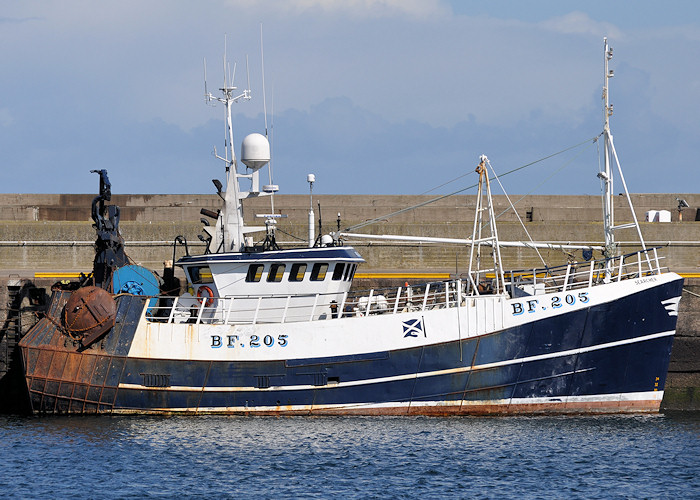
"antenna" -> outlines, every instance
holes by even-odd
[[[266,99],[265,82],[264,59],[263,34],[263,26],[261,22],[260,27],[260,39],[261,61],[262,83],[264,116],[265,126],[265,135],[268,139],[268,129],[267,118]]]
[[[208,103],[210,100],[210,95],[208,91],[207,85],[207,81],[206,60],[206,56],[204,59],[204,81],[205,93],[204,95],[205,99],[205,103]]]
[[[315,174],[307,174],[307,182],[309,183],[310,193],[310,209],[308,213],[308,246],[313,248],[315,241],[314,232],[314,228],[315,220],[314,222],[313,199],[313,185],[315,181]]]
[[[249,94],[250,92],[250,77],[249,68],[248,55],[246,55],[246,63],[247,81],[247,90]]]
[[[263,24],[260,22],[260,44],[261,62],[262,84],[263,108],[264,113],[265,135],[272,147],[272,138],[268,132],[267,110],[266,103],[266,92],[265,79],[264,58],[263,31]],[[268,166],[269,179],[271,186],[273,183],[272,156],[271,154]],[[271,210],[274,214],[274,194],[270,196]]]
[[[223,87],[225,88],[228,86],[227,83],[227,69],[226,60],[227,56],[226,43],[226,35],[225,33],[224,44],[224,54],[222,60],[223,69],[224,83]]]
[[[272,162],[274,158],[273,152],[274,140],[274,85],[273,90],[271,108],[271,114],[270,135],[269,139],[271,152],[270,158],[270,162],[268,164],[268,169],[270,184],[273,184],[273,169]],[[270,196],[271,209],[274,214],[274,195]],[[267,134],[267,123],[266,125],[266,136]]]

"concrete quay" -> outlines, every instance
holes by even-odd
[[[83,270],[91,268],[93,234],[90,217],[92,195],[56,195],[0,194],[0,269],[53,270]],[[341,196],[324,195],[314,197],[314,210],[319,218],[317,202],[321,205],[324,233],[337,228],[337,214],[341,215],[341,229],[375,219],[379,221],[357,231],[369,233],[461,238],[467,238],[471,234],[475,201],[474,196],[454,196],[393,217],[387,215],[430,200],[431,196]],[[112,195],[112,203],[121,206],[121,230],[127,242],[127,251],[133,260],[149,267],[160,268],[164,259],[172,258],[172,240],[182,234],[193,248],[203,248],[197,236],[201,233],[200,208],[216,211],[222,204],[217,195]],[[600,198],[595,196],[525,196],[517,205],[517,213],[509,211],[506,197],[495,196],[495,211],[499,216],[499,236],[504,240],[527,240],[527,231],[535,241],[580,242],[602,244],[602,222]],[[642,230],[648,246],[664,246],[665,266],[677,271],[694,272],[700,269],[700,223],[698,213],[700,194],[640,194],[633,197],[638,219],[643,221],[648,210],[670,210],[672,222],[642,222]],[[367,261],[363,269],[419,269],[429,271],[454,272],[464,265],[465,247],[407,243],[402,244],[369,242],[350,238],[349,242],[358,248]],[[277,195],[275,199],[275,212],[286,214],[289,218],[279,219],[278,241],[288,246],[306,244],[309,197],[304,195]],[[533,251],[509,248],[503,256],[508,267],[515,269],[539,267],[542,263]],[[254,215],[270,212],[269,198],[253,198],[245,202],[246,222],[252,225],[263,225]],[[636,250],[636,234],[632,229],[619,231],[617,237],[623,252]],[[614,202],[617,223],[632,221],[625,200],[619,196]],[[558,251],[546,251],[542,256],[552,265],[565,262],[568,256]],[[690,206],[678,212],[676,198],[684,198]]]

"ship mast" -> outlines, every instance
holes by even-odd
[[[481,155],[479,164],[475,170],[479,175],[479,179],[472,236],[470,244],[469,273],[470,286],[476,296],[482,293],[494,293],[499,294],[505,292],[505,282],[496,223],[487,165],[489,161],[486,155]],[[493,268],[484,270],[482,259],[485,253],[491,254]],[[492,290],[483,280],[487,273],[494,273],[495,277]],[[490,233],[487,237],[484,233],[486,228]],[[482,247],[488,247],[487,252]]]
[[[613,175],[611,171],[611,152],[612,138],[609,119],[613,112],[613,107],[609,102],[609,80],[614,76],[614,72],[608,68],[608,64],[613,54],[613,50],[608,44],[607,38],[604,38],[604,83],[602,95],[603,103],[604,127],[603,131],[604,141],[604,170],[597,175],[603,183],[603,210],[605,242],[605,256],[610,259],[616,255],[616,248],[613,230],[614,226],[613,187]]]
[[[219,89],[224,97],[216,97],[205,91],[205,97],[208,102],[214,100],[224,104],[226,124],[227,128],[225,152],[224,158],[213,152],[217,158],[225,162],[227,175],[226,190],[223,197],[224,205],[222,213],[217,222],[217,235],[221,237],[224,251],[240,251],[243,244],[243,218],[241,196],[238,180],[237,163],[234,146],[231,106],[241,99],[249,100],[251,97],[249,89],[245,89],[240,95],[233,94],[237,89],[227,76],[226,61],[226,56],[224,56],[224,85]]]
[[[259,169],[268,164],[270,159],[270,151],[268,139],[260,134],[250,134],[244,138],[241,148],[241,161],[252,173],[238,173],[238,161],[235,154],[232,115],[232,105],[242,99],[251,100],[250,82],[248,77],[247,88],[239,94],[233,83],[235,72],[235,64],[233,76],[229,74],[226,52],[224,50],[224,83],[220,90],[223,97],[217,97],[208,92],[206,82],[206,60],[205,64],[205,102],[217,101],[225,105],[226,132],[224,156],[220,156],[214,147],[214,156],[225,163],[226,175],[226,192],[221,191],[222,186],[220,182],[214,181],[220,195],[224,202],[223,207],[218,216],[216,228],[204,227],[204,231],[210,235],[209,251],[217,252],[241,252],[246,248],[245,235],[249,233],[264,231],[266,227],[244,226],[242,200],[250,197],[269,196],[278,190],[277,185],[267,185],[260,189]],[[243,191],[239,183],[240,179],[249,179],[251,183],[251,191]],[[267,216],[268,224],[274,224],[274,220]]]
[[[608,64],[613,55],[613,49],[608,44],[607,38],[604,38],[604,83],[602,96],[603,102],[604,124],[603,134],[604,138],[604,170],[597,174],[603,183],[603,200],[605,247],[604,256],[609,259],[617,256],[617,246],[614,235],[614,231],[629,228],[635,228],[642,248],[646,251],[646,247],[626,183],[615,147],[611,131],[609,118],[613,113],[613,106],[609,101],[609,81],[614,75],[614,71],[608,68]],[[623,188],[633,222],[618,225],[614,224],[613,189],[613,163],[617,168],[619,179]],[[612,271],[608,266],[605,277],[610,278]]]
[[[230,161],[227,148],[226,153],[226,158],[220,158],[226,162],[227,186],[224,198],[224,248],[234,251],[240,251],[243,241],[243,218],[242,205],[239,191],[237,165],[233,139],[233,130],[231,112],[231,105],[241,98],[250,99],[250,93],[247,89],[241,95],[234,97],[235,86],[225,86],[219,90],[225,95],[224,101],[226,108],[227,133],[230,150]]]

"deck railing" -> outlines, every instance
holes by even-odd
[[[660,274],[668,269],[660,265],[664,257],[658,255],[657,248],[651,248],[619,256],[609,259],[603,259],[587,262],[579,262],[548,268],[506,272],[506,285],[512,285],[527,291],[534,290],[536,294],[560,292],[582,288],[588,288],[600,284],[625,280]]]
[[[492,293],[482,291],[496,289],[492,285],[475,290],[469,286],[469,280],[458,279],[449,281],[400,286],[395,288],[376,289],[326,294],[214,297],[211,302],[191,297],[165,297],[151,298],[148,307],[147,317],[149,321],[167,323],[226,324],[290,323],[304,321],[329,320],[406,312],[412,312],[455,307],[463,303],[467,297],[474,299],[492,297]],[[505,289],[511,297],[563,292],[570,290],[593,287],[601,284],[659,274],[663,272],[657,250],[653,248],[612,258],[580,263],[575,263],[549,268],[505,272]]]

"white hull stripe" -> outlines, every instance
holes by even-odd
[[[637,408],[634,403],[661,403],[664,391],[642,392],[607,394],[580,396],[499,399],[478,401],[465,400],[406,402],[338,404],[322,405],[247,406],[221,407],[173,408],[155,408],[149,411],[177,413],[181,412],[218,413],[295,412],[303,412],[343,410],[347,411],[358,410],[382,410],[420,408],[458,408],[467,413],[471,411],[478,412],[480,408],[497,406],[510,407],[514,413],[519,412],[518,407],[537,405],[556,406],[569,406],[592,405],[602,407],[603,411],[613,407],[625,407],[626,403],[633,408]],[[113,413],[143,413],[143,410],[114,409]]]
[[[203,387],[185,386],[149,387],[139,384],[120,383],[118,387],[122,389],[127,389],[163,391],[216,392],[278,391],[304,390],[315,389],[347,387],[382,383],[467,372],[511,365],[574,355],[636,343],[674,335],[676,330],[672,330],[624,340],[552,353],[472,366],[467,366],[435,371],[359,380],[355,381],[334,383],[321,386],[312,385],[272,386],[268,388],[248,387]]]

